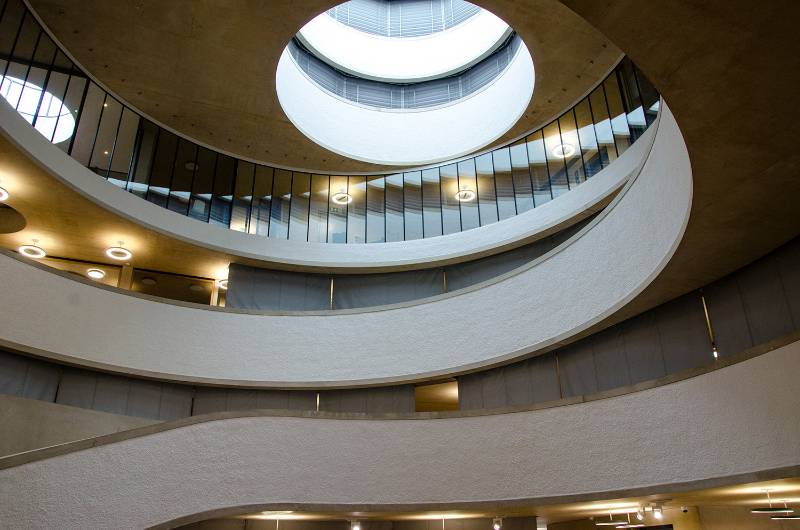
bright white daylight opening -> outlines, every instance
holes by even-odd
[[[0,85],[0,94],[11,106],[16,108],[18,113],[32,125],[36,116],[35,128],[50,141],[57,144],[69,139],[73,134],[75,127],[75,120],[70,110],[63,104],[62,100],[47,91],[43,91],[42,87],[11,76],[5,76]]]
[[[462,1],[476,12],[445,29],[409,37],[391,37],[357,29],[339,21],[328,13],[322,14],[302,29],[280,57],[276,74],[276,91],[282,107],[290,121],[311,140],[329,150],[346,157],[377,164],[404,166],[431,164],[469,154],[487,145],[507,132],[525,112],[532,97],[535,78],[533,60],[526,46],[507,24],[489,12]],[[407,0],[393,0],[386,5],[393,7],[415,4]],[[382,0],[358,0],[362,4]]]

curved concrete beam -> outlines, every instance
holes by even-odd
[[[0,339],[12,348],[83,365],[158,378],[216,384],[274,387],[358,386],[422,380],[510,362],[562,341],[613,314],[645,288],[667,263],[683,235],[691,202],[692,187],[691,170],[682,136],[668,109],[664,108],[653,147],[640,173],[606,211],[565,244],[526,266],[471,288],[409,304],[362,310],[311,313],[257,314],[156,302],[66,279],[7,256],[0,256],[0,289],[10,310],[0,313]]]
[[[299,509],[325,506],[327,510],[359,510],[454,509],[480,506],[498,509],[591,499],[679,491],[796,474],[800,466],[800,422],[792,420],[800,406],[795,374],[800,370],[800,343],[794,342],[769,353],[690,379],[644,391],[586,403],[526,412],[443,419],[331,419],[261,416],[220,419],[163,430],[0,470],[0,520],[13,522],[18,528],[145,528],[180,519],[181,524],[226,513],[272,509]]]

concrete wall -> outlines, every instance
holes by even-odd
[[[370,311],[341,311],[332,313],[271,315],[247,314],[153,302],[60,277],[0,255],[0,288],[15,311],[0,313],[0,337],[8,346],[79,364],[176,380],[285,387],[315,387],[415,381],[514,360],[575,334],[614,313],[644,289],[666,265],[679,242],[686,224],[692,195],[691,169],[682,136],[668,110],[664,107],[653,147],[638,177],[596,219],[570,241],[525,267],[496,280],[422,303]]]
[[[198,423],[76,451],[3,469],[0,473],[0,521],[15,521],[18,528],[143,528],[206,511],[194,521],[225,514],[212,511],[241,506],[257,509],[306,509],[357,504],[362,510],[388,510],[421,505],[436,510],[482,502],[513,506],[620,495],[631,496],[761,480],[800,466],[800,423],[789,421],[800,409],[796,375],[800,369],[800,343],[794,343],[757,357],[701,376],[641,392],[586,403],[519,413],[429,420],[333,419],[293,417],[240,417]]]
[[[156,421],[107,413],[4,395],[0,395],[0,457],[8,455],[88,438],[100,436],[156,423]]]

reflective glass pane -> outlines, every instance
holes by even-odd
[[[552,122],[542,129],[544,140],[544,150],[547,161],[553,197],[557,197],[569,190],[569,183],[567,177],[565,162],[561,152],[562,147],[562,143],[557,122]]]
[[[529,164],[527,156],[527,146],[525,140],[521,140],[510,147],[510,154],[512,166],[513,179],[516,202],[517,213],[522,213],[534,207],[529,168]]]
[[[0,54],[5,57],[11,56],[16,38],[18,33],[21,29],[23,23],[23,19],[26,18],[26,10],[22,1],[18,0],[7,0],[4,10],[2,19],[0,19]]]
[[[599,151],[590,109],[589,101],[587,97],[579,103],[575,108],[575,114],[577,122],[579,142],[584,162],[586,177],[590,178],[600,171],[603,167]]]
[[[269,224],[271,212],[273,179],[273,168],[259,165],[256,168],[253,191],[253,200],[251,214],[251,219],[249,225],[249,233],[267,236],[269,229]]]
[[[149,121],[143,121],[137,136],[133,165],[132,176],[127,186],[127,190],[141,197],[145,197],[148,187],[149,178],[154,160],[156,148],[160,130],[156,125]]]
[[[601,161],[603,167],[607,166],[610,161],[616,159],[616,148],[607,106],[602,86],[600,86],[591,93],[589,99]]]
[[[136,113],[126,108],[123,111],[116,140],[112,154],[112,161],[108,177],[109,181],[121,187],[126,187],[129,172],[131,168],[131,162],[136,141],[140,118]]]
[[[287,170],[275,169],[274,177],[272,205],[269,232],[269,237],[276,237],[288,239],[288,229],[290,216],[291,198],[292,172]]]
[[[477,183],[480,225],[482,226],[498,221],[498,216],[495,189],[494,173],[491,153],[478,156],[475,160]]]
[[[194,175],[190,207],[188,215],[193,218],[207,222],[210,217],[214,180],[218,158],[216,152],[200,147],[197,152],[196,165],[192,166],[194,170]]]
[[[554,154],[563,156],[567,169],[568,180],[571,188],[586,180],[586,175],[584,170],[579,139],[575,119],[575,115],[571,110],[563,115],[558,120],[561,137],[561,147]]]
[[[535,132],[526,138],[529,163],[529,169],[534,189],[534,202],[537,207],[551,200],[552,195],[542,133],[541,130]]]
[[[385,197],[386,203],[385,207],[386,217],[386,241],[388,242],[404,240],[403,196],[403,173],[385,176]]]
[[[348,178],[345,176],[330,176],[330,191],[327,241],[330,243],[346,243],[347,217],[347,196]]]
[[[117,130],[120,124],[122,109],[122,105],[111,97],[107,97],[103,105],[100,121],[89,167],[93,171],[106,178],[111,161],[111,158],[115,143]]]
[[[329,201],[329,177],[326,175],[320,175],[314,174],[311,179],[311,188],[310,207],[308,237],[308,241],[313,242],[326,242],[327,238],[328,205]]]
[[[367,238],[367,243],[385,242],[385,180],[383,176],[376,177],[372,176],[367,178],[367,218],[366,222]]]
[[[351,176],[348,180],[348,192],[351,201],[348,207],[347,243],[364,243],[366,236],[366,177],[362,176]]]
[[[647,121],[635,72],[635,68],[630,60],[625,56],[616,69],[616,72],[621,88],[623,100],[623,106],[627,113],[627,120],[632,142],[636,141],[643,133],[647,127]]]
[[[230,228],[237,231],[244,232],[248,232],[248,228],[253,191],[255,168],[254,164],[240,160],[237,165],[237,171],[234,192],[233,208],[232,208]]]
[[[611,123],[617,149],[618,155],[620,155],[630,146],[631,140],[631,134],[628,125],[627,113],[623,103],[620,87],[616,76],[612,74],[603,83],[606,95],[611,118]]]
[[[634,66],[634,72],[644,108],[645,116],[648,126],[655,121],[659,107],[659,97],[658,93],[648,79],[644,76],[643,72]]]
[[[441,200],[440,198],[439,175],[438,168],[422,170],[422,193],[423,215],[423,233],[424,237],[433,237],[442,235]]]
[[[105,98],[105,93],[95,84],[90,82],[83,101],[83,106],[79,110],[78,125],[76,130],[72,147],[71,156],[84,166],[88,166],[90,159],[95,138],[103,109],[103,105]]]
[[[459,190],[458,187],[458,176],[456,164],[439,167],[442,208],[442,214],[443,234],[458,233],[461,229],[460,203],[458,199]]]
[[[171,210],[186,215],[188,212],[196,163],[197,151],[197,145],[184,139],[180,139],[174,165],[172,181],[170,185],[168,207]]]
[[[71,136],[74,126],[69,128],[69,132],[65,130],[65,126],[74,119],[64,107],[64,99],[67,91],[67,87],[69,80],[69,74],[55,71],[51,71],[38,109],[35,128],[46,138],[52,142],[56,136],[56,132],[58,125],[58,121],[61,116],[62,112],[66,114],[57,138],[59,142]]]
[[[461,230],[467,230],[480,226],[480,216],[478,204],[478,191],[476,175],[475,162],[474,158],[457,163],[458,177],[458,192],[456,197],[459,201],[461,212]]]
[[[232,206],[236,160],[229,156],[219,154],[217,160],[211,203],[211,208],[209,222],[227,227],[229,226]]]
[[[407,240],[423,238],[423,222],[422,199],[422,177],[420,171],[404,173],[404,207],[405,239]]]
[[[501,220],[513,216],[517,214],[513,179],[511,169],[511,165],[510,152],[509,148],[503,148],[492,152],[498,208],[498,213]]]
[[[292,188],[292,197],[290,222],[289,231],[289,239],[303,241],[307,241],[308,237],[308,226],[310,195],[310,174],[295,172],[293,175]]]
[[[174,164],[178,146],[178,140],[177,136],[162,129],[158,137],[158,142],[152,167],[146,199],[163,207],[167,207],[167,202]]]
[[[62,151],[67,152],[74,136],[76,134],[78,111],[82,97],[88,81],[85,77],[78,75],[71,75],[68,81],[65,95],[62,107],[56,122],[54,135],[52,140]]]

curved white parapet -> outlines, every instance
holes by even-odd
[[[394,110],[362,106],[334,95],[321,88],[299,68],[287,47],[279,60],[276,75],[276,89],[279,101],[288,119],[305,135],[318,144],[338,154],[366,162],[393,166],[430,164],[473,153],[497,139],[510,129],[524,113],[532,97],[534,84],[534,69],[532,57],[526,46],[522,42],[512,61],[496,79],[473,94],[446,105],[431,108]]]
[[[419,82],[454,74],[475,64],[492,53],[502,44],[512,31],[505,22],[487,10],[482,9],[477,14],[449,29],[419,37],[405,38],[385,37],[364,32],[340,23],[326,13],[317,16],[304,26],[297,35],[301,42],[318,57],[338,69],[362,78],[395,83]]]
[[[531,508],[543,504],[670,492],[784,477],[800,467],[800,398],[795,378],[800,369],[800,343],[793,343],[760,356],[686,380],[609,399],[527,412],[441,419],[333,419],[257,416],[202,422],[94,447],[87,443],[61,455],[0,470],[0,520],[13,522],[17,528],[147,528],[185,517],[182,524],[224,513],[249,511],[322,507],[329,510],[395,511],[412,506],[416,509],[468,509],[474,503]]]
[[[249,234],[198,221],[163,208],[125,191],[99,177],[49,142],[9,105],[0,100],[0,132],[55,178],[97,204],[123,217],[155,231],[188,243],[208,248],[237,257],[263,261],[265,265],[279,268],[287,266],[338,272],[383,271],[423,268],[468,260],[506,250],[543,237],[572,223],[581,216],[596,210],[603,204],[640,168],[650,149],[656,129],[655,124],[613,163],[576,188],[541,206],[499,222],[462,232],[431,238],[387,243],[353,244],[340,245],[289,240]]]
[[[311,313],[257,314],[157,302],[65,278],[7,256],[0,256],[0,288],[9,311],[0,312],[0,341],[14,348],[83,365],[170,379],[223,384],[274,387],[350,386],[420,380],[513,361],[567,338],[610,316],[641,292],[666,265],[680,241],[689,217],[692,189],[691,171],[687,150],[674,118],[664,105],[652,149],[639,174],[602,214],[566,243],[523,268],[471,288],[414,303],[373,309]]]

